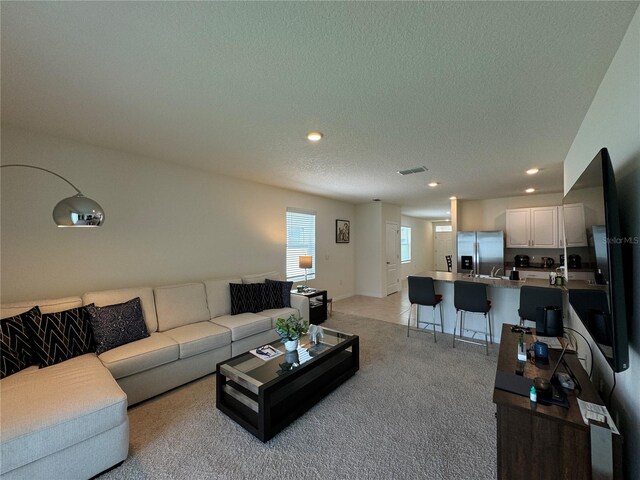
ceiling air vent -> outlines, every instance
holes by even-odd
[[[421,167],[410,168],[412,169],[401,170],[397,172],[401,175],[407,175],[425,172],[428,170],[425,166],[419,166]]]

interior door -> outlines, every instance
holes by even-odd
[[[399,291],[399,274],[398,270],[399,260],[399,228],[397,223],[386,222],[386,273],[387,295],[394,293]]]
[[[446,256],[449,255],[453,256],[452,232],[436,232],[434,235],[434,248],[435,270],[447,272],[448,270],[446,260]]]

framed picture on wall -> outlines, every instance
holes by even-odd
[[[336,243],[350,243],[350,221],[348,220],[336,219]]]

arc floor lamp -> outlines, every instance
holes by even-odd
[[[56,204],[52,214],[54,221],[58,227],[96,227],[101,226],[104,222],[105,216],[104,211],[98,203],[82,194],[80,190],[68,180],[62,176],[50,170],[36,166],[24,164],[8,164],[6,165],[0,165],[0,168],[15,167],[29,168],[43,171],[51,174],[63,180],[76,190],[77,194],[71,197],[65,198]]]

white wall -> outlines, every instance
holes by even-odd
[[[377,297],[381,296],[383,284],[380,272],[380,266],[384,261],[384,255],[381,232],[382,228],[382,202],[373,202],[366,204],[361,204],[356,206],[356,225],[359,230],[355,240],[356,264],[356,294]]]
[[[2,126],[2,162],[32,164],[51,169],[67,178],[88,196],[99,202],[106,211],[105,225],[97,229],[61,229],[54,225],[50,214],[57,201],[74,193],[70,186],[46,173],[27,169],[2,169],[1,188],[1,302],[79,294],[89,290],[145,285],[161,285],[226,276],[285,269],[286,207],[297,207],[316,211],[317,256],[316,279],[309,282],[313,286],[327,288],[334,299],[349,296],[355,293],[355,243],[335,244],[335,219],[355,219],[355,205],[234,179],[116,151],[100,148]],[[352,228],[352,238],[358,238],[357,228]]]
[[[638,10],[593,100],[589,110],[567,155],[564,166],[565,192],[569,189],[601,147],[608,147],[614,168],[620,204],[621,227],[623,237],[640,238],[640,10]],[[640,438],[640,244],[626,244],[626,258],[630,264],[625,273],[625,288],[630,306],[627,324],[629,329],[630,367],[627,371],[616,375],[617,384],[612,401],[614,416],[625,438],[625,452],[626,478],[640,478],[640,457],[638,453]],[[608,392],[612,385],[612,373],[600,354],[595,352],[595,370],[596,386],[602,378]],[[571,311],[573,328],[581,328],[580,321],[576,320],[575,313]]]
[[[401,264],[401,280],[410,275],[430,270],[433,260],[433,244],[432,240],[433,236],[430,233],[432,223],[426,220],[402,215],[401,220],[401,226],[411,227],[411,262]]]

